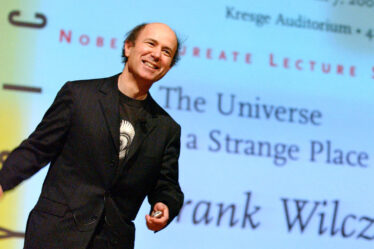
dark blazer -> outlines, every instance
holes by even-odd
[[[41,195],[35,207],[30,213],[26,229],[25,248],[40,249],[83,249],[87,247],[104,209],[108,223],[115,227],[116,235],[111,241],[118,244],[112,248],[133,248],[135,229],[132,223],[146,195],[152,208],[156,202],[163,202],[168,206],[170,213],[169,222],[177,215],[183,202],[183,196],[178,181],[178,160],[180,149],[180,126],[150,97],[145,116],[134,126],[136,134],[124,162],[119,166],[119,135],[120,123],[119,110],[118,75],[108,78],[69,82],[62,87],[53,103],[34,132],[11,153],[0,171],[0,183],[4,190],[9,190],[38,171],[42,167],[51,163],[42,190]]]

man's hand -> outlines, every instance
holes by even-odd
[[[156,218],[149,215],[147,215],[145,216],[148,229],[154,231],[158,231],[165,227],[169,219],[169,210],[167,206],[163,203],[159,202],[154,205],[153,211],[161,211],[162,213],[162,215],[160,217]]]
[[[1,184],[0,186],[0,198],[1,198],[3,194],[3,190]]]

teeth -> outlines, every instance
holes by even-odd
[[[148,62],[145,62],[146,65],[154,69],[156,69],[156,66]]]

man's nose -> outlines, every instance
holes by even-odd
[[[161,50],[156,48],[154,50],[153,48],[152,54],[151,54],[155,61],[158,61],[160,58],[161,54]]]

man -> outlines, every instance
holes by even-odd
[[[0,172],[0,193],[11,189],[50,162],[50,167],[45,180],[39,200],[29,216],[26,229],[25,249],[36,249],[133,248],[135,232],[133,221],[146,195],[151,206],[151,213],[159,210],[160,217],[146,216],[146,223],[149,230],[158,231],[164,228],[178,213],[183,202],[183,196],[178,181],[178,160],[180,148],[180,126],[153,100],[148,91],[153,83],[161,79],[177,61],[179,45],[176,35],[167,25],[160,23],[138,25],[131,31],[124,44],[123,53],[125,65],[122,73],[109,78],[69,82],[62,87],[53,103],[34,132],[11,153]]]

